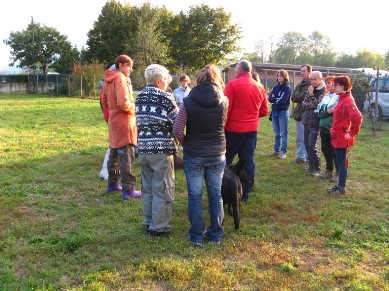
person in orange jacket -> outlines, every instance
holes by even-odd
[[[332,141],[331,142],[335,149],[336,161],[338,165],[338,169],[339,173],[338,182],[333,188],[327,190],[328,193],[334,195],[344,194],[346,193],[345,189],[348,172],[348,154],[350,147],[355,144],[355,136],[359,134],[359,133],[363,118],[361,113],[357,107],[354,99],[351,94],[352,85],[349,77],[345,75],[334,78],[333,82],[335,87],[335,93],[339,95],[339,101],[335,108],[333,115],[333,121],[332,128],[330,129]]]
[[[132,95],[132,87],[130,81],[129,76],[132,71],[133,60],[127,55],[119,55],[115,61],[116,71],[106,70],[104,76],[104,87],[102,101],[103,108],[109,108],[109,118],[108,122],[109,130],[109,139],[110,153],[108,163],[108,183],[107,192],[122,192],[122,199],[127,200],[133,198],[141,198],[140,192],[135,190],[136,176],[131,172],[135,158],[135,153],[134,149],[137,145],[137,131],[134,99]],[[121,181],[121,186],[118,182]]]

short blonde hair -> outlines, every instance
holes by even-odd
[[[158,64],[150,64],[146,69],[144,74],[147,84],[156,84],[158,80],[162,80],[165,79],[169,80],[169,71],[165,67]]]

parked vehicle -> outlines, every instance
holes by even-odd
[[[389,117],[389,76],[378,77],[378,80],[374,78],[370,81],[369,92],[366,99],[364,103],[364,111],[368,112],[370,111],[373,115],[376,114],[379,121],[385,117]],[[377,81],[378,81],[378,97],[377,101],[378,105],[377,113],[375,112]]]

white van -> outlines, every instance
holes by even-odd
[[[389,76],[385,76],[378,79],[378,120],[380,120],[385,117],[389,117]],[[377,79],[373,78],[370,83],[369,92],[366,99],[364,103],[364,111],[367,112],[371,109],[372,114],[375,114],[376,92]]]

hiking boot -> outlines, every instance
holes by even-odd
[[[220,245],[221,242],[219,241],[213,241],[211,240],[207,231],[204,231],[203,234],[203,238],[210,241],[212,244],[216,245]]]
[[[271,156],[278,157],[279,153],[278,151],[272,151],[274,152],[268,155]]]
[[[327,179],[332,178],[332,172],[328,170],[326,170],[326,171],[318,176],[320,179]]]
[[[133,186],[130,191],[128,191],[122,190],[122,196],[121,194],[122,199],[127,200],[131,199],[132,198],[138,199],[141,198],[141,192],[139,191],[135,191]]]
[[[296,158],[296,159],[291,161],[292,164],[303,164],[307,163],[307,160],[305,159]]]
[[[119,192],[122,191],[122,188],[119,183],[117,183],[113,185],[108,185],[106,192],[109,193],[115,192]]]
[[[282,151],[279,152],[277,157],[280,159],[285,159],[286,157],[286,152]]]
[[[332,188],[328,190],[327,191],[328,194],[335,195],[343,195],[345,194],[345,190],[341,190],[337,185]]]

